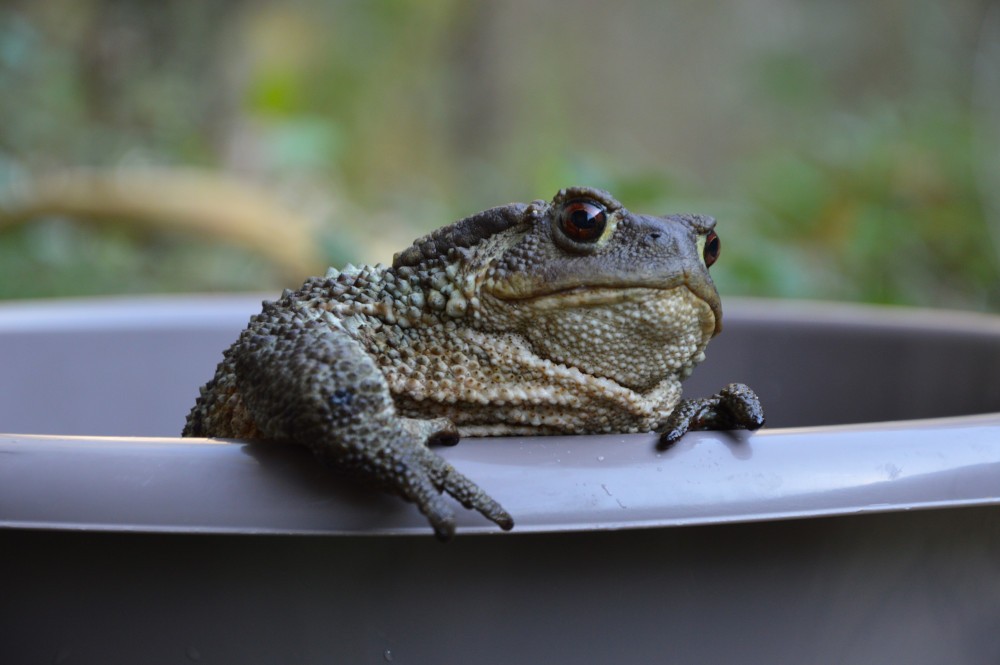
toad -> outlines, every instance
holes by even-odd
[[[709,398],[681,400],[681,382],[705,356],[706,344],[721,330],[721,301],[708,271],[721,252],[714,219],[701,215],[648,216],[631,213],[607,192],[582,186],[561,190],[551,202],[514,203],[480,212],[418,239],[386,265],[349,266],[309,280],[264,306],[228,351],[188,416],[183,436],[239,438],[305,445],[329,466],[372,483],[415,504],[443,540],[453,536],[455,515],[446,494],[508,530],[514,521],[501,505],[432,450],[434,444],[454,444],[460,436],[486,436],[659,431],[661,445],[670,445],[690,429],[758,429],[765,421],[754,391],[734,383]]]

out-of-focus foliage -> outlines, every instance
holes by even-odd
[[[145,227],[83,224],[56,214],[3,229],[4,189],[62,168],[204,167],[240,176],[315,225],[311,233],[331,262],[388,260],[413,237],[470,212],[510,201],[549,197],[568,183],[606,187],[632,209],[645,212],[696,211],[717,215],[725,251],[713,271],[723,293],[829,298],[984,309],[1000,309],[1000,11],[986,0],[844,3],[771,0],[749,3],[565,0],[551,2],[430,0],[251,1],[138,3],[121,0],[25,0],[0,6],[0,297],[119,292],[275,287],[285,278],[262,258],[215,241]]]

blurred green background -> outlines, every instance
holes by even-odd
[[[293,285],[328,264],[387,261],[419,234],[492,205],[550,197],[562,186],[584,184],[606,188],[638,213],[701,212],[719,217],[724,255],[713,271],[723,295],[766,295],[1000,311],[1000,7],[986,0],[847,2],[550,1],[506,0],[240,1],[9,0],[0,5],[0,299],[91,294],[273,289]]]

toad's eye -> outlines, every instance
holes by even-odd
[[[716,232],[712,231],[705,237],[703,249],[703,256],[706,267],[710,267],[715,263],[719,256],[721,251],[721,242],[719,237]]]
[[[575,200],[565,204],[561,211],[558,222],[561,229],[567,237],[578,242],[594,242],[602,236],[607,224],[607,215],[603,207],[596,203],[588,200]]]

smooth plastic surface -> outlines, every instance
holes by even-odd
[[[775,430],[752,434],[693,433],[667,452],[656,453],[651,435],[473,439],[438,451],[495,497],[515,516],[517,532],[610,529],[721,523],[1000,503],[1000,415],[907,423]],[[304,449],[177,439],[81,439],[24,435],[0,436],[0,527],[71,528],[134,531],[169,531],[315,534],[427,534],[427,521],[411,506],[329,474]],[[454,504],[462,533],[499,531],[494,525]]]
[[[756,434],[692,433],[671,450],[657,453],[652,435],[471,439],[439,452],[498,499],[515,516],[518,530],[578,530],[741,521],[933,507],[992,504],[1000,500],[1000,415],[899,421],[838,427],[823,424],[879,415],[886,419],[981,411],[1000,403],[1000,318],[976,315],[807,304],[748,302],[727,309],[725,333],[711,344],[706,362],[686,387],[687,394],[704,394],[735,379],[754,385],[768,409],[769,427]],[[424,533],[425,521],[412,507],[357,487],[322,470],[305,451],[264,445],[222,444],[176,439],[71,438],[12,434],[0,440],[0,525],[17,527],[296,533]],[[208,298],[14,304],[0,309],[0,338],[8,380],[4,382],[0,428],[54,434],[72,427],[83,433],[174,433],[221,353],[259,306],[259,298]],[[462,531],[493,529],[485,521],[455,505]],[[815,424],[804,429],[779,426],[804,421]]]
[[[935,510],[699,527],[567,533],[461,535],[446,546],[429,537],[301,537],[134,534],[0,529],[1,624],[0,662],[16,664],[87,663],[388,664],[685,664],[990,665],[1000,662],[1000,511],[993,507]]]
[[[0,432],[0,463],[0,663],[211,662],[229,663],[674,662],[721,663],[1000,663],[1000,507],[1000,318],[985,316],[816,304],[727,301],[725,330],[685,388],[687,395],[706,394],[735,379],[757,389],[768,410],[769,427],[755,434],[695,433],[658,455],[651,435],[467,440],[439,451],[501,501],[518,521],[509,535],[458,507],[459,532],[452,544],[440,545],[412,506],[330,475],[302,449],[174,438],[198,388],[259,304],[260,297],[135,299],[13,304],[0,307]]]

